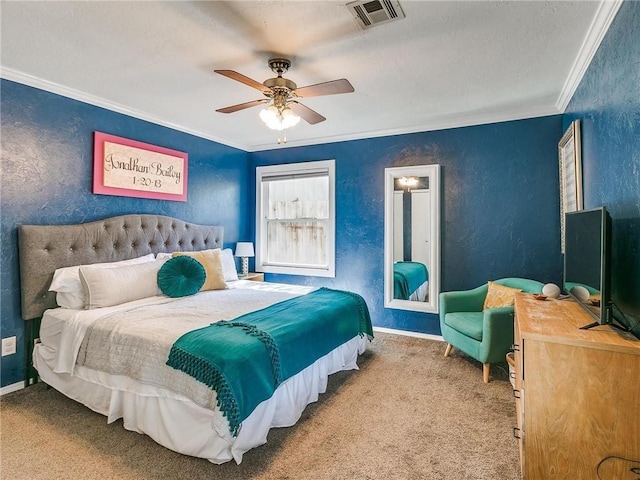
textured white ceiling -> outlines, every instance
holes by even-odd
[[[231,114],[216,113],[215,109],[262,98],[259,91],[214,73],[214,69],[233,69],[260,82],[273,76],[266,61],[273,56],[286,56],[294,63],[286,76],[301,86],[347,77],[355,89],[354,93],[305,99],[301,102],[327,117],[327,121],[312,126],[302,122],[287,133],[289,146],[421,131],[561,113],[618,7],[620,2],[582,1],[435,1],[400,1],[407,18],[362,31],[342,1],[128,2],[1,2],[2,76],[168,126],[249,151],[276,148],[277,133],[266,128],[258,118],[259,107]]]

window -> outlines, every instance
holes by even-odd
[[[256,191],[257,233],[256,270],[262,272],[331,277],[335,277],[335,173],[334,160],[256,167]]]

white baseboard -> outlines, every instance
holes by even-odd
[[[20,390],[24,388],[24,381],[22,381],[0,388],[0,396]]]
[[[395,329],[386,328],[382,327],[377,327],[373,327],[374,332],[377,331],[382,333],[386,333],[413,337],[433,340],[440,341],[444,341],[442,336],[417,332]]]

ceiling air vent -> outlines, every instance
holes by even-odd
[[[397,0],[360,0],[346,4],[349,10],[354,16],[363,29],[367,29],[380,24],[405,18],[405,16]]]

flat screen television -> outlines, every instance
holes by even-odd
[[[611,279],[611,242],[612,234],[611,219],[605,207],[566,213],[565,220],[564,290],[582,306],[593,318],[593,322],[580,328],[589,328],[602,324],[613,324],[612,307],[610,287]]]

